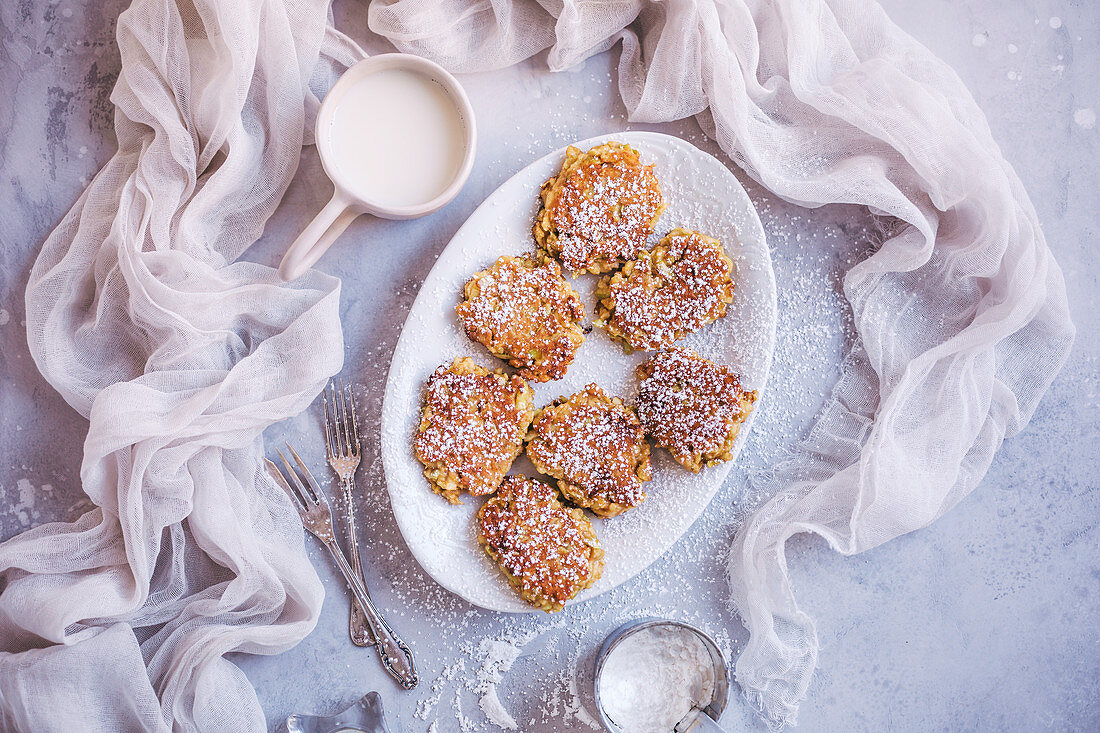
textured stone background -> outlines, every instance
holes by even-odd
[[[790,557],[800,603],[817,620],[822,654],[798,727],[807,730],[1096,730],[1100,725],[1100,530],[1098,285],[1094,259],[1100,192],[1097,129],[1100,8],[1096,3],[1036,0],[885,1],[895,20],[955,67],[985,110],[996,138],[1028,188],[1065,275],[1079,336],[1073,354],[1024,433],[1007,441],[978,490],[934,526],[852,559],[840,557],[815,538],[795,538]],[[722,556],[745,511],[760,499],[751,478],[800,435],[836,375],[847,331],[837,278],[867,245],[864,214],[852,207],[798,210],[744,180],[766,223],[781,294],[776,364],[751,441],[710,510],[667,555],[630,584],[555,617],[507,617],[481,612],[444,592],[420,571],[399,538],[387,505],[375,441],[368,439],[361,511],[367,570],[378,600],[417,652],[424,682],[415,693],[401,693],[383,673],[372,651],[355,650],[346,640],[346,594],[321,552],[312,552],[329,592],[318,628],[297,648],[276,658],[237,657],[253,681],[273,725],[291,711],[335,712],[373,688],[381,692],[395,730],[493,730],[476,704],[490,680],[523,730],[585,730],[578,703],[593,713],[588,686],[593,652],[604,635],[630,615],[653,614],[686,618],[712,630],[734,655],[744,642],[744,630],[726,608]],[[0,385],[0,539],[44,521],[73,518],[89,507],[78,486],[81,446],[87,426],[40,377],[26,349],[23,297],[26,278],[41,242],[115,148],[109,97],[119,66],[113,25],[125,2],[23,0],[0,4]],[[319,266],[342,277],[348,367],[370,424],[376,425],[388,359],[416,289],[453,233],[482,199],[516,170],[567,141],[628,128],[670,131],[716,153],[692,121],[656,126],[628,126],[614,87],[616,50],[566,73],[548,74],[542,55],[517,68],[463,78],[479,116],[479,162],[463,193],[447,209],[421,221],[398,223],[360,218]],[[249,258],[270,264],[331,192],[312,149],[307,147],[294,185]],[[377,51],[385,46],[366,37],[365,8],[338,2],[337,25]],[[319,425],[313,412],[270,430],[270,437],[317,441]],[[506,673],[489,667],[491,642],[503,639],[523,652]],[[724,724],[757,727],[736,692]]]

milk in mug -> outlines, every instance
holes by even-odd
[[[389,68],[365,75],[346,91],[335,110],[327,133],[336,175],[346,182],[349,193],[366,201],[388,207],[407,207],[425,204],[442,194],[457,177],[465,156],[465,129],[455,102],[440,85],[427,76],[407,69]]]

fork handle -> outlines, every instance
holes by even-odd
[[[341,551],[334,538],[330,536],[323,540],[364,612],[373,634],[378,641],[377,646],[382,663],[389,673],[405,690],[412,690],[418,683],[418,677],[410,649],[392,630],[375,607],[360,577],[356,576],[353,569]]]
[[[365,576],[362,570],[358,541],[353,499],[353,489],[354,485],[352,479],[342,479],[343,490],[347,513],[347,543],[353,571],[357,577],[364,579],[365,588]],[[377,643],[377,639],[366,619],[365,612],[357,601],[353,600],[351,604],[349,616],[349,634],[353,643],[359,646],[372,646]]]

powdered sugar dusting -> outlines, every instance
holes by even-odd
[[[701,233],[675,229],[651,250],[640,254],[620,271],[601,280],[596,294],[601,298],[600,324],[606,321],[609,335],[625,340],[634,349],[651,350],[666,347],[683,336],[724,315],[734,290],[732,264],[724,254],[721,243]]]
[[[46,483],[36,488],[28,478],[19,478],[14,487],[6,487],[0,486],[0,507],[3,507],[3,514],[11,516],[18,524],[19,528],[26,528],[39,521],[42,513],[38,500],[44,495],[49,497],[53,490],[52,484]]]
[[[486,372],[468,359],[458,359],[451,365],[440,365],[429,377],[425,391],[425,410],[414,437],[416,456],[427,467],[435,488],[457,502],[454,492],[463,488],[475,496],[492,493],[521,447],[522,440],[533,411],[530,402],[530,391],[521,378]]]
[[[506,477],[495,496],[485,503],[478,514],[479,537],[493,557],[510,575],[525,599],[547,610],[557,610],[581,588],[590,585],[602,568],[601,555],[588,518],[576,509],[564,507],[559,501],[557,490],[543,482],[519,475]]]
[[[644,244],[653,229],[653,220],[663,206],[659,183],[651,168],[638,160],[633,151],[610,142],[587,151],[570,149],[561,173],[545,192],[552,238],[557,241],[548,248],[559,256],[566,267],[575,273],[589,269],[603,271],[618,259],[629,257]]]
[[[592,508],[605,516],[608,503],[630,508],[641,503],[645,495],[641,482],[650,477],[649,452],[640,423],[633,411],[601,390],[593,383],[567,399],[561,399],[541,410],[532,423],[526,450],[533,463],[544,472],[564,482],[563,490],[575,504]]]
[[[486,715],[489,721],[497,726],[507,730],[514,730],[518,729],[518,725],[505,708],[498,697],[495,685],[483,693],[479,700],[479,706]]]
[[[560,378],[574,358],[577,349],[584,340],[584,333],[579,324],[585,314],[585,307],[563,278],[558,264],[553,261],[539,262],[532,258],[518,258],[503,256],[488,269],[476,274],[465,287],[466,299],[457,309],[469,338],[487,346],[496,357],[507,360],[524,378],[545,381]]]
[[[575,202],[570,219],[571,228],[561,236],[563,259],[568,263],[575,262],[582,263],[586,261],[594,242],[609,240],[615,244],[610,249],[615,256],[630,256],[639,241],[645,241],[649,227],[649,220],[660,205],[660,196],[648,190],[642,178],[622,176],[601,176],[595,179],[591,189],[584,196],[577,194],[563,197],[561,206],[569,208]],[[604,207],[597,202],[625,201],[621,209],[621,217],[615,221],[608,221]]]
[[[674,349],[656,354],[638,369],[642,379],[638,401],[638,414],[646,431],[658,445],[665,447],[686,467],[697,470],[707,461],[723,459],[755,398],[755,393],[746,394],[741,388],[739,376],[726,367],[714,364],[688,350]]]
[[[475,693],[479,694],[479,706],[490,722],[506,730],[516,730],[519,726],[501,702],[498,695],[497,686],[503,679],[521,653],[522,643],[511,643],[502,639],[481,639],[477,651],[483,662],[478,669],[475,678],[476,682]]]

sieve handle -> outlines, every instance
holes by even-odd
[[[695,708],[679,722],[675,728],[675,733],[728,733],[722,727],[705,712],[697,708]]]

